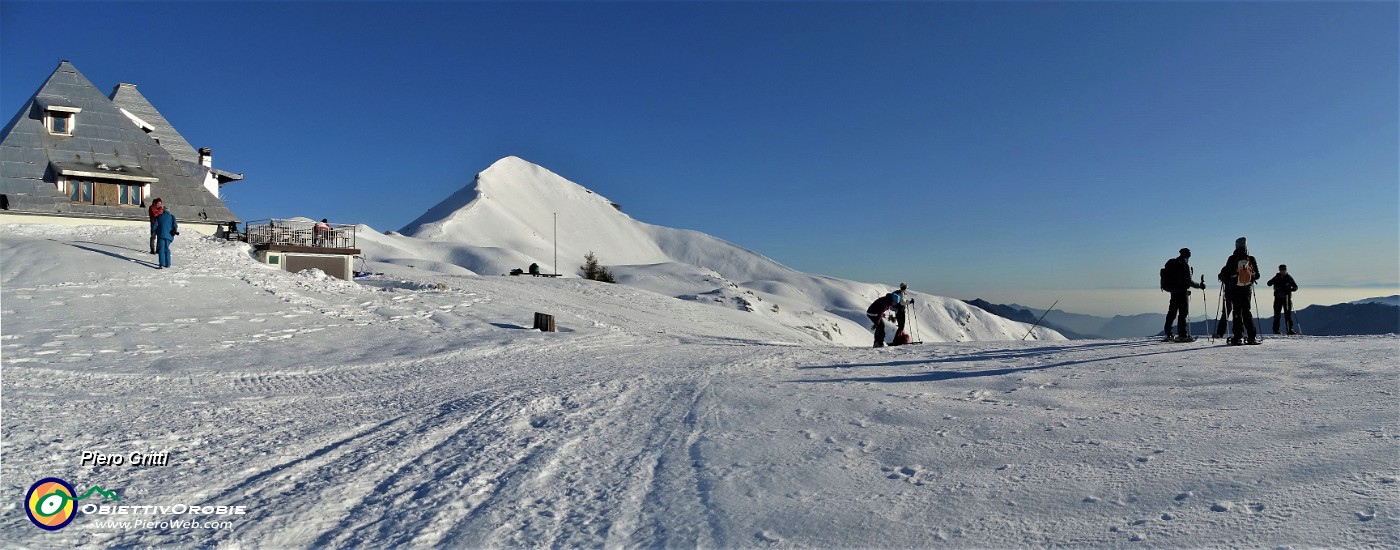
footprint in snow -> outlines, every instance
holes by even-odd
[[[923,468],[921,465],[908,465],[910,466],[891,467],[887,466],[881,467],[881,471],[886,473],[887,478],[893,480],[900,480],[915,484],[917,486],[923,486],[924,482],[922,478]]]
[[[1242,504],[1238,504],[1226,501],[1212,503],[1211,511],[1216,512],[1229,512],[1239,508],[1248,513],[1258,513],[1263,511],[1265,507],[1262,503],[1252,502]]]
[[[755,538],[762,542],[770,544],[777,544],[782,542],[782,537],[765,530],[754,534]]]

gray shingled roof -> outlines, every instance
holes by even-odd
[[[160,197],[170,211],[183,221],[229,222],[241,220],[203,186],[205,168],[194,162],[182,162],[119,111],[117,106],[68,62],[64,60],[44,84],[0,133],[0,191],[10,212],[147,220],[145,208],[73,204],[56,188],[56,178],[60,169],[101,171],[100,165],[155,177],[148,200]],[[79,108],[72,136],[50,135],[44,124],[45,107],[54,105]],[[133,112],[155,127],[158,122]]]
[[[164,117],[137,89],[136,84],[120,83],[113,91],[110,99],[119,108],[124,109],[152,126],[154,130],[149,134],[177,160],[195,163],[199,162],[197,151]]]

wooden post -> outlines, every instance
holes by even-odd
[[[533,328],[546,332],[556,332],[555,316],[537,312],[534,315],[534,324]]]

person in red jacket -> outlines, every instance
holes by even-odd
[[[149,221],[153,224],[158,217],[165,212],[162,199],[156,197],[148,209]],[[157,254],[156,243],[157,245],[157,236],[156,231],[152,229],[150,237],[150,254]]]
[[[328,223],[328,219],[324,218],[319,222],[315,223],[313,227],[313,245],[319,247],[326,246],[330,239],[331,229]]]

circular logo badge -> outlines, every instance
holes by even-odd
[[[65,481],[58,478],[44,478],[35,483],[26,494],[26,513],[31,522],[40,528],[51,531],[62,529],[72,521],[75,515],[75,490]]]

